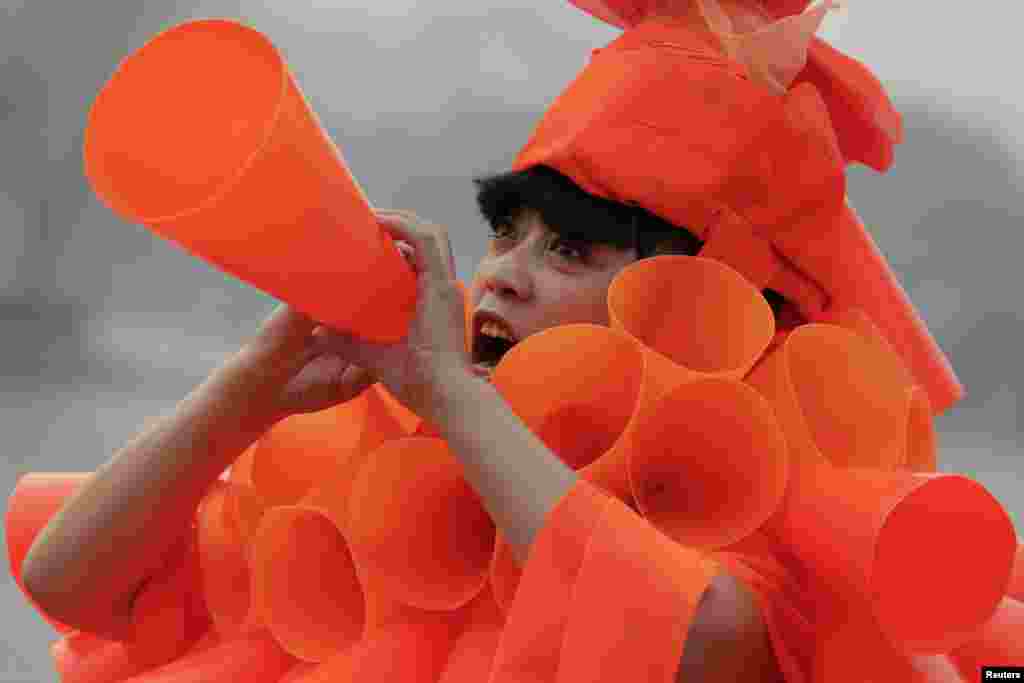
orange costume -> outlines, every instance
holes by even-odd
[[[229,681],[288,683],[385,681],[451,683],[673,682],[699,599],[717,572],[729,571],[753,590],[786,682],[979,681],[981,665],[1024,665],[1024,553],[1005,509],[979,483],[961,475],[938,472],[933,417],[962,397],[961,386],[845,197],[845,164],[857,161],[885,171],[901,134],[900,121],[880,85],[864,67],[812,36],[828,6],[806,11],[807,0],[658,2],[574,0],[576,5],[625,32],[600,51],[547,111],[513,167],[551,166],[594,195],[642,206],[705,240],[699,256],[657,256],[623,268],[608,292],[611,327],[566,324],[528,337],[504,355],[491,380],[516,414],[582,476],[546,520],[523,567],[518,565],[442,439],[377,385],[346,405],[278,422],[211,488],[165,569],[146,584],[135,605],[133,636],[113,643],[50,621],[62,636],[51,649],[63,683]],[[14,577],[33,538],[89,473],[32,473],[21,478],[7,508],[7,540]],[[763,289],[780,291],[810,323],[778,330]]]

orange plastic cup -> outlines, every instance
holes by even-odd
[[[798,555],[832,592],[848,603],[868,602],[881,630],[898,650],[914,654],[940,654],[964,643],[993,613],[1004,596],[1017,546],[1013,524],[1000,504],[981,484],[961,475],[837,467],[811,464],[796,472],[778,515],[769,522],[774,533]]]
[[[660,531],[687,547],[711,550],[729,546],[757,530],[777,511],[786,491],[789,469],[785,438],[769,402],[748,385],[735,380],[716,378],[681,384],[632,421],[622,443],[626,452],[631,488],[638,512]]]
[[[921,405],[910,411],[910,388],[903,374],[883,348],[844,328],[829,324],[807,324],[795,329],[751,371],[745,380],[772,402],[785,433],[790,455],[795,465],[829,463],[842,467],[874,467],[891,470],[906,460],[908,423],[912,423],[916,440],[913,459],[917,463],[928,459],[923,451],[929,444],[920,440],[919,432],[929,415],[920,413]]]
[[[620,331],[594,324],[571,324],[550,328],[529,336],[507,352],[496,366],[491,376],[491,383],[516,415],[567,465],[576,470],[586,467],[613,446],[633,414],[640,394],[644,361],[638,344]]]
[[[201,503],[197,512],[197,525],[203,594],[216,630],[224,637],[232,637],[241,633],[253,632],[263,627],[262,619],[254,607],[251,586],[250,558],[251,552],[249,535],[264,513],[262,502],[249,486],[217,480]]]
[[[362,583],[348,542],[338,527],[323,510],[304,501],[298,505],[275,507],[267,512],[253,541],[252,584],[254,607],[282,647],[293,656],[305,662],[320,663],[357,642],[364,632],[366,625],[366,600]]]
[[[22,576],[22,565],[34,540],[52,518],[93,473],[89,472],[32,472],[20,476],[8,501],[5,519],[5,538],[11,575],[22,592],[36,610],[38,614],[60,633],[68,633],[72,631],[71,627],[47,615],[31,597],[25,588]]]
[[[446,442],[439,438],[410,437],[387,442],[372,453],[352,482],[345,531],[361,566],[389,599],[424,610],[453,610],[467,603],[479,593],[487,579],[489,564],[495,545],[496,527],[479,498],[462,475],[462,467],[451,453]]]
[[[737,271],[720,261],[700,257],[664,255],[638,261],[621,270],[609,286],[608,305],[612,327],[625,332],[639,341],[644,348],[699,377],[719,377],[742,379],[768,348],[775,333],[774,316],[768,303],[756,288]]]
[[[224,271],[292,305],[318,321],[368,340],[393,343],[405,335],[415,307],[415,277],[386,231],[378,223],[363,192],[276,49],[264,35],[237,22],[224,19],[203,19],[180,24],[157,35],[121,63],[92,104],[85,131],[84,170],[97,196],[115,213],[131,223],[138,223]]]
[[[424,610],[451,611],[472,600],[481,590],[487,578],[487,563],[493,551],[495,528],[476,495],[469,490],[443,441],[431,438],[412,437],[388,441],[361,460],[342,469],[295,505],[275,507],[267,512],[253,542],[253,581],[256,609],[288,652],[305,661],[326,663],[336,651],[347,649],[373,630],[411,617]]]
[[[275,424],[256,443],[250,471],[251,481],[257,493],[271,505],[291,505],[296,503],[316,485],[357,453],[364,428],[369,418],[368,391],[350,401],[319,412],[293,415]]]

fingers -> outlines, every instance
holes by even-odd
[[[454,259],[451,244],[446,230],[443,226],[425,221],[411,212],[395,210],[376,210],[375,212],[383,227],[394,236],[407,241],[413,246],[414,253],[412,261],[416,269],[431,276],[446,280],[456,280]]]

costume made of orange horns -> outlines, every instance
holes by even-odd
[[[702,257],[660,256],[627,266],[613,281],[608,301],[612,327],[566,324],[521,340],[497,365],[491,380],[516,415],[582,477],[635,510],[667,538],[712,557],[772,537],[805,565],[828,600],[820,613],[822,633],[865,641],[908,666],[934,655],[1010,652],[1017,656],[1021,567],[1013,526],[1000,505],[981,485],[963,476],[935,472],[935,437],[926,396],[866,317],[856,312],[777,336],[770,310],[756,288],[730,266]],[[322,675],[392,655],[387,642],[420,643],[418,656],[434,663],[452,651],[456,632],[491,637],[465,627],[478,618],[494,625],[510,607],[522,571],[445,443],[435,431],[376,385],[356,399],[326,411],[284,419],[248,450],[202,500],[184,560],[151,585],[136,609],[141,647],[196,647],[191,656],[203,662],[205,648],[261,644],[263,658],[280,650]],[[23,476],[8,506],[8,542],[15,576],[33,536],[88,473]],[[206,623],[194,615],[195,586],[201,586]],[[650,291],[658,294],[658,315],[637,302]],[[818,666],[831,667],[825,638]],[[850,633],[850,622],[874,625]],[[205,623],[202,646],[194,638]]]
[[[553,106],[516,162],[516,168],[548,163],[594,194],[638,203],[707,240],[700,257],[660,256],[629,265],[612,282],[608,298],[611,327],[575,324],[551,328],[520,341],[498,364],[491,380],[516,415],[583,478],[638,512],[665,538],[713,557],[764,537],[786,546],[832,598],[821,612],[824,636],[867,642],[911,664],[941,654],[947,664],[966,667],[996,652],[1020,657],[1021,558],[1011,522],[997,501],[976,481],[936,471],[933,413],[959,397],[959,385],[844,197],[843,160],[887,161],[863,117],[837,118],[833,102],[871,79],[819,44],[784,96],[750,82],[702,33],[677,16],[647,16],[604,50]],[[425,680],[456,651],[464,673],[478,665],[464,639],[489,639],[514,598],[521,571],[443,439],[377,385],[343,406],[281,421],[242,456],[205,496],[178,560],[147,585],[136,604],[134,634],[128,643],[104,643],[50,620],[66,637],[53,652],[68,681],[100,680],[112,668],[124,677],[173,659],[170,679],[231,650],[248,681],[315,681],[374,670],[396,680]],[[365,197],[273,46],[261,34],[229,20],[199,20],[165,31],[121,64],[91,109],[85,144],[86,171],[98,195],[112,210],[329,325],[380,341],[403,335],[415,303],[413,276],[375,220]],[[20,566],[32,540],[89,473],[23,475],[7,506],[7,538],[12,572],[21,587]],[[780,333],[760,289],[769,285],[793,300],[814,323]],[[688,102],[686,123],[663,107],[663,85],[683,74],[695,87],[672,90]],[[644,169],[630,168],[616,151],[649,152]],[[359,277],[360,287],[329,297],[342,279]],[[836,670],[824,638],[817,665]],[[593,569],[595,592],[617,580]],[[766,173],[793,191],[777,193],[763,181]],[[837,86],[823,100],[821,81]]]

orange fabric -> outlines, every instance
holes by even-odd
[[[854,158],[883,163],[899,128],[866,72],[810,41],[806,67],[782,96],[750,79],[755,69],[724,57],[717,37],[692,15],[667,12],[663,3],[581,0],[580,7],[630,28],[596,57],[545,116],[515,165],[552,164],[595,195],[636,202],[709,238],[705,256],[656,256],[624,267],[609,287],[609,327],[565,325],[530,336],[501,358],[491,380],[515,414],[581,476],[551,512],[520,567],[437,431],[376,385],[342,407],[284,420],[245,453],[208,492],[168,562],[139,595],[128,641],[113,644],[66,628],[51,652],[64,680],[97,683],[274,682],[558,683],[674,680],[702,595],[718,571],[729,571],[753,591],[786,683],[889,680],[953,681],[983,658],[1020,658],[1020,545],[1004,507],[979,484],[962,475],[937,472],[933,417],[959,396],[959,385],[862,225],[844,202],[844,164]],[[97,192],[113,209],[326,322],[370,336],[396,333],[411,301],[407,268],[372,221],[365,199],[268,40],[234,22],[204,19],[166,31],[121,66],[90,112],[85,166]],[[34,537],[89,473],[23,476],[9,501],[6,517],[11,569],[21,589],[20,564]],[[814,322],[779,335],[760,288],[767,283],[791,297]],[[240,101],[208,70],[180,70],[180,54],[235,69],[249,86]],[[366,301],[324,296],[323,276],[336,281],[339,267],[358,268]],[[149,89],[187,86],[206,97],[203,108],[168,109]],[[177,131],[139,159],[123,150],[146,149],[151,137],[139,120],[158,125]],[[767,3],[777,19],[804,10],[802,0]],[[282,202],[251,201],[272,195],[283,176],[297,189]],[[238,234],[255,224],[289,229],[300,218],[310,229]],[[159,174],[181,178],[175,192],[163,192]],[[671,91],[688,119],[663,102]],[[734,11],[728,19],[741,31],[747,19]],[[342,219],[351,231],[328,230]]]

